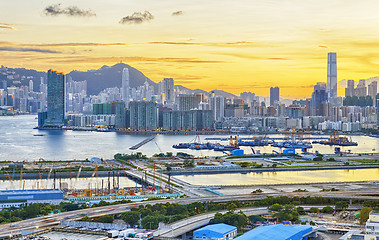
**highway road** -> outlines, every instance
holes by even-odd
[[[208,213],[194,216],[189,218],[178,221],[168,225],[163,229],[159,229],[154,232],[154,237],[177,237],[197,228],[207,225],[217,212],[211,212],[213,213]],[[260,208],[254,207],[256,208],[243,208],[234,210],[237,212],[241,211],[245,213],[246,216],[264,214],[268,213],[267,207],[258,207]],[[218,211],[223,214],[227,212],[227,210],[223,210],[225,211]]]
[[[56,225],[58,225],[61,220],[76,220],[82,218],[83,216],[96,217],[104,215],[119,214],[129,210],[132,207],[137,207],[141,205],[171,202],[170,203],[188,204],[195,202],[206,202],[210,201],[217,202],[225,202],[233,200],[249,201],[254,200],[259,200],[271,196],[273,197],[284,196],[292,197],[297,196],[301,197],[304,196],[322,196],[328,198],[339,198],[348,200],[350,199],[371,200],[375,200],[379,201],[379,196],[362,196],[362,192],[356,191],[358,192],[332,192],[324,193],[326,192],[314,193],[310,192],[298,193],[285,193],[265,194],[251,195],[253,194],[233,195],[216,196],[194,197],[190,198],[168,199],[143,202],[122,204],[100,207],[84,209],[45,216],[2,225],[0,229],[0,236],[8,236],[11,234],[19,233],[23,230],[33,230],[40,229]]]

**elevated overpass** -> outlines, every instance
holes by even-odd
[[[253,194],[233,195],[213,196],[197,197],[173,199],[166,199],[143,202],[114,205],[92,208],[83,209],[74,211],[59,213],[41,217],[29,219],[17,222],[2,225],[0,229],[0,238],[8,237],[11,234],[19,233],[23,230],[35,230],[58,225],[61,220],[78,220],[85,216],[91,217],[97,217],[105,215],[113,215],[122,213],[129,210],[133,207],[137,207],[140,205],[163,203],[169,202],[170,203],[187,204],[195,202],[225,202],[234,200],[247,201],[251,201],[260,200],[269,196],[276,197],[283,196],[292,197],[296,196],[303,197],[310,196],[314,197],[316,196],[328,198],[334,198],[350,200],[350,199],[365,200],[372,200],[379,201],[379,196],[375,195],[369,196],[362,195],[358,190],[357,192],[325,192],[313,193],[309,192],[297,193],[286,193],[264,194]]]

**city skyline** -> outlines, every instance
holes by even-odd
[[[326,57],[328,52],[338,52],[338,81],[352,79],[356,81],[379,75],[377,68],[377,56],[375,48],[379,31],[376,27],[379,21],[374,7],[379,4],[374,1],[356,2],[334,1],[326,7],[324,2],[296,2],[286,3],[279,1],[263,2],[242,1],[222,4],[214,2],[185,4],[168,1],[157,3],[148,0],[137,2],[114,1],[106,6],[100,2],[84,1],[66,1],[59,5],[47,2],[35,3],[27,1],[1,2],[0,32],[2,36],[0,61],[4,66],[32,68],[45,71],[50,68],[66,72],[73,70],[86,70],[98,68],[104,65],[112,65],[121,61],[139,69],[156,83],[165,78],[174,78],[177,84],[190,88],[198,88],[206,90],[221,89],[235,94],[248,90],[260,95],[269,96],[269,86],[279,86],[283,97],[302,98],[310,96],[316,82],[327,82],[327,64]],[[338,86],[338,96],[344,95],[344,86]],[[16,8],[19,14],[15,14]]]

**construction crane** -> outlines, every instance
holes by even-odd
[[[22,184],[23,180],[22,182],[23,172],[23,168],[21,168],[20,173],[20,191],[22,188]]]
[[[8,171],[6,171],[7,175],[8,178],[11,184],[11,189],[14,190],[14,184],[10,175]]]
[[[82,166],[80,166],[80,167],[77,174],[76,178],[78,181],[82,168]]]
[[[93,179],[96,173],[96,179],[98,177],[97,170],[98,172],[98,167],[97,164],[92,175],[91,176],[90,180],[89,178],[88,188],[90,191],[91,187],[92,179]]]

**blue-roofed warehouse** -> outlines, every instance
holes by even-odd
[[[14,207],[18,207],[22,204],[37,203],[43,203],[58,204],[63,201],[63,192],[58,189],[35,189],[30,190],[0,190],[0,209]]]
[[[235,240],[252,240],[250,239],[259,240],[306,240],[310,237],[315,237],[315,232],[311,226],[303,225],[288,225],[278,224],[276,225],[267,225],[258,227],[246,233],[239,237],[235,238]]]
[[[233,226],[221,223],[219,224],[215,224],[209,225],[194,231],[193,234],[193,239],[198,240],[202,239],[203,240],[229,240],[234,238],[237,234],[237,228]]]

